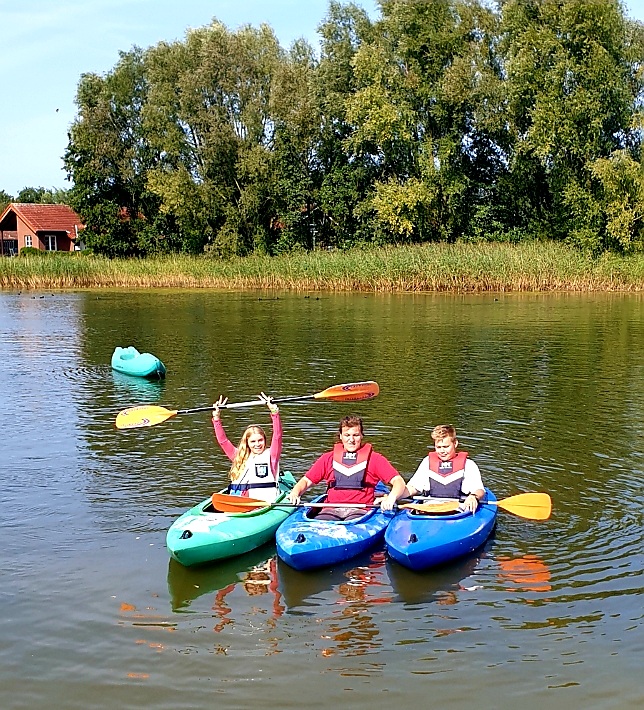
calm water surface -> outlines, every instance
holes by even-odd
[[[1,589],[0,704],[3,708],[264,708],[372,707],[388,702],[418,707],[635,708],[642,704],[642,477],[644,467],[644,301],[641,295],[544,296],[316,295],[147,291],[143,292],[0,293],[1,520],[3,581]],[[381,396],[351,408],[330,401],[283,404],[284,466],[299,476],[331,443],[336,422],[351,410],[364,416],[369,440],[408,478],[426,452],[432,425],[448,421],[458,426],[460,443],[481,466],[485,482],[500,498],[527,491],[549,491],[555,510],[549,522],[530,522],[500,511],[496,532],[480,552],[455,564],[422,574],[411,573],[386,558],[382,550],[317,573],[298,573],[279,562],[271,545],[226,563],[189,571],[168,560],[164,534],[176,516],[225,484],[227,463],[214,442],[208,413],[179,416],[148,430],[117,431],[113,421],[119,410],[136,403],[159,403],[174,409],[208,405],[222,392],[233,401],[252,399],[261,389],[276,396],[310,394],[340,382],[378,380]],[[108,367],[113,347],[131,345],[158,355],[169,369],[166,382],[150,383],[118,375]],[[224,425],[235,442],[249,422],[269,422],[265,407],[224,412]]]

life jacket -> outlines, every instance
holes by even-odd
[[[462,451],[457,453],[453,458],[445,462],[441,461],[436,452],[429,452],[429,470],[430,486],[429,495],[432,497],[451,498],[459,498],[461,495],[461,487],[464,476],[465,463],[468,455],[467,452]]]
[[[271,502],[277,497],[278,491],[279,463],[277,472],[271,472],[270,449],[266,448],[260,455],[251,454],[247,459],[245,470],[237,480],[229,484],[227,493],[255,498]]]
[[[371,444],[365,444],[356,452],[346,452],[342,443],[338,443],[334,445],[333,454],[333,480],[329,482],[329,487],[357,490],[364,489],[367,485],[365,481],[368,463],[372,450]]]

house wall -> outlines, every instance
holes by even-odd
[[[30,235],[32,243],[31,246],[38,249],[47,250],[46,244],[47,242],[46,235],[56,235],[56,251],[73,251],[73,244],[66,232],[57,232],[53,231],[49,232],[37,233],[31,230],[23,221],[20,217],[16,217],[17,227],[18,249],[19,250],[26,246],[26,237]]]

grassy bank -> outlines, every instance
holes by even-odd
[[[317,252],[276,257],[255,256],[224,261],[218,261],[204,256],[194,257],[180,255],[159,258],[116,260],[78,254],[53,254],[0,259],[0,289],[163,288],[275,289],[305,291],[451,292],[554,291],[644,291],[644,255],[622,257],[607,254],[595,260],[563,245],[552,243],[529,243],[524,245],[490,244],[440,244],[379,248],[341,252]]]

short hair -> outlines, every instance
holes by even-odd
[[[357,426],[360,428],[361,435],[364,435],[363,422],[362,418],[356,415],[347,415],[340,421],[337,434],[337,441],[340,442],[341,438],[342,430],[345,428],[351,428]]]
[[[456,431],[454,426],[447,424],[443,424],[435,426],[431,433],[431,438],[435,441],[448,437],[456,440]]]

